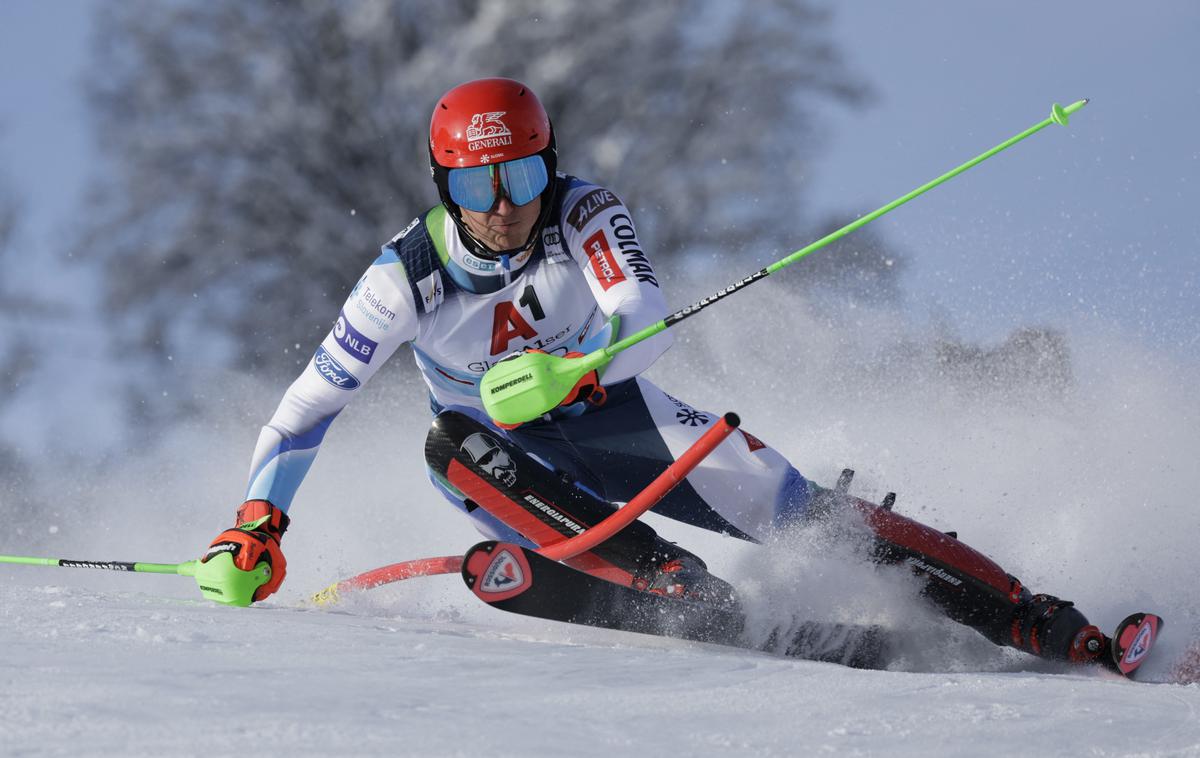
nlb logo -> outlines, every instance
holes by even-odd
[[[512,144],[512,135],[510,130],[501,118],[506,112],[500,111],[474,114],[466,130],[469,150],[474,151],[481,149],[507,146]],[[503,156],[489,156],[494,159]]]
[[[354,390],[360,386],[361,382],[339,363],[324,347],[319,346],[314,356],[314,367],[323,379],[335,387],[344,390]]]
[[[343,310],[334,325],[333,333],[339,345],[353,358],[365,364],[369,364],[377,347],[377,343],[361,334],[349,321]]]

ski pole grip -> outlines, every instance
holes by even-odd
[[[656,504],[688,475],[722,442],[740,425],[740,420],[736,413],[728,412],[722,417],[649,485],[617,511],[580,535],[540,548],[537,552],[546,557],[559,561],[567,560],[594,548],[619,532]]]

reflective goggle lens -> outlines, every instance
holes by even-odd
[[[494,206],[502,189],[514,205],[522,206],[530,202],[545,190],[549,179],[545,163],[540,156],[536,155],[494,165],[455,169],[450,170],[448,176],[448,188],[451,199],[459,206],[475,212],[486,212]]]

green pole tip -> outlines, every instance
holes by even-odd
[[[1089,103],[1089,99],[1082,99],[1064,107],[1057,103],[1052,106],[1051,115],[1051,119],[1056,123],[1063,126],[1067,126],[1069,121],[1069,116],[1082,108]]]

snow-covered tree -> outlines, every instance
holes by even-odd
[[[807,0],[772,0],[751,4],[616,1],[603,3],[438,0],[248,3],[231,0],[184,0],[169,4],[133,0],[101,6],[90,93],[105,153],[111,159],[85,247],[107,267],[109,311],[133,351],[179,370],[188,355],[236,357],[256,368],[294,371],[326,329],[341,300],[382,243],[437,200],[427,167],[426,133],[431,105],[448,87],[473,78],[495,74],[522,79],[539,93],[555,121],[562,169],[608,184],[636,211],[644,240],[664,270],[722,259],[734,274],[801,239],[808,160],[819,143],[821,107],[864,102],[867,90],[843,65],[831,40],[827,14]]]

